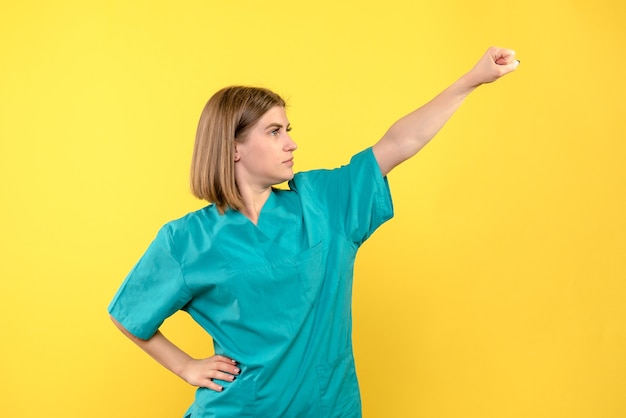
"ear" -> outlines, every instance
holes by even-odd
[[[237,162],[239,161],[241,157],[240,158],[239,148],[237,143],[235,143],[234,154],[234,161]]]

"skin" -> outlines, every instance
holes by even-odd
[[[492,46],[482,57],[474,67],[429,102],[395,122],[378,142],[373,147],[373,152],[383,175],[387,175],[393,168],[416,154],[434,137],[460,106],[468,95],[481,85],[493,82],[516,69],[519,63],[515,58],[515,51]],[[289,134],[289,123],[283,107],[277,106],[268,111],[236,146],[235,155],[235,178],[244,202],[244,208],[241,212],[256,224],[261,209],[271,193],[271,187],[293,178],[293,153],[298,147]],[[240,372],[235,359],[217,355],[202,359],[194,359],[184,352],[158,331],[148,340],[139,339],[126,330],[116,319],[110,318],[123,333],[162,365],[193,386],[204,387],[221,392],[223,388],[212,380],[233,381]]]
[[[515,70],[520,62],[515,60],[515,51],[503,48],[491,47],[487,51],[473,68],[429,102],[394,123],[380,140],[373,146],[373,150],[383,175],[387,175],[393,168],[416,154],[435,136],[460,106],[468,95],[482,84],[490,83]]]
[[[256,225],[260,211],[271,192],[271,187],[293,178],[293,168],[294,162],[293,153],[298,147],[289,134],[290,126],[284,107],[276,106],[266,112],[247,134],[235,144],[235,177],[237,186],[244,202],[244,208],[240,211]]]

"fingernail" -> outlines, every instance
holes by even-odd
[[[234,372],[236,373],[234,374],[239,374],[241,370],[239,368],[235,368]]]

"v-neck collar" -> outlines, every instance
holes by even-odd
[[[263,221],[267,212],[277,207],[277,202],[276,191],[273,187],[270,192],[259,213],[258,218],[256,224],[241,211],[228,208],[227,211],[235,212],[239,216],[251,225],[257,229],[261,229],[260,225]]]

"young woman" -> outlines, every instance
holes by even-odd
[[[283,99],[269,90],[251,87],[228,87],[216,93],[208,102],[200,118],[192,162],[191,182],[193,194],[212,203],[164,226],[128,276],[109,305],[109,313],[120,330],[156,360],[190,384],[199,387],[187,417],[361,417],[361,404],[351,345],[351,292],[354,260],[359,246],[383,223],[394,215],[386,174],[426,145],[476,87],[493,81],[517,68],[514,51],[493,47],[468,72],[430,102],[397,121],[375,145],[353,156],[348,166],[293,174],[295,143],[291,137]],[[213,337],[215,356],[194,360],[158,331],[163,321],[179,309],[185,310]],[[289,180],[289,191],[272,187]]]

